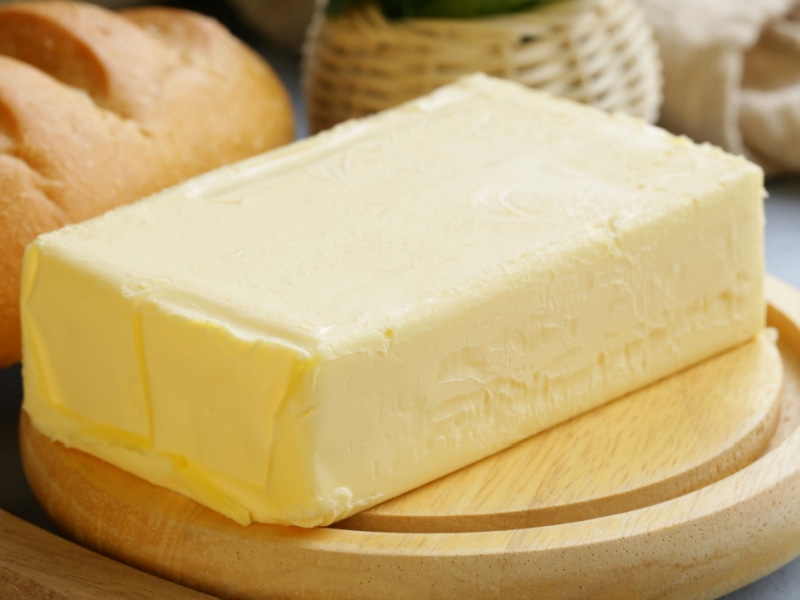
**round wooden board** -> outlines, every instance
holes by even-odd
[[[92,457],[54,443],[38,433],[24,416],[21,425],[23,462],[34,492],[53,519],[70,537],[91,548],[174,581],[226,598],[576,598],[715,598],[763,576],[800,555],[800,293],[779,281],[768,281],[769,323],[779,331],[783,375],[778,396],[782,412],[775,428],[774,371],[770,371],[769,352],[753,351],[738,364],[758,364],[757,372],[743,373],[743,368],[686,371],[653,387],[673,390],[704,386],[696,401],[709,398],[715,410],[731,396],[748,398],[748,409],[731,418],[729,407],[706,419],[708,407],[677,419],[699,425],[693,430],[666,424],[679,395],[663,396],[656,420],[629,396],[587,416],[594,430],[605,431],[601,413],[614,420],[633,414],[629,429],[610,436],[610,445],[589,445],[572,460],[555,460],[537,490],[558,474],[560,490],[547,502],[529,500],[520,512],[519,495],[497,489],[531,490],[518,471],[505,469],[504,458],[516,466],[524,443],[473,467],[480,475],[464,470],[376,509],[336,527],[309,529],[263,525],[242,527],[180,495],[158,488]],[[559,429],[581,427],[577,419],[546,434],[554,446],[556,455],[569,455],[582,439],[569,435],[556,444]],[[644,462],[605,460],[618,443],[628,450],[653,451]],[[532,461],[528,452],[529,471],[542,469],[542,461]],[[666,445],[671,436],[686,436],[672,449]],[[643,434],[653,444],[635,445]],[[660,458],[658,469],[641,468]],[[670,432],[659,439],[658,423]],[[742,384],[760,392],[742,394]],[[572,468],[562,478],[558,465]],[[507,515],[493,518],[493,509]]]

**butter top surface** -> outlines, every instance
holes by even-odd
[[[323,347],[342,354],[367,338],[413,332],[414,324],[455,304],[479,300],[511,283],[503,274],[537,270],[552,269],[551,258],[572,247],[612,236],[616,230],[635,228],[640,221],[692,203],[698,195],[725,186],[727,181],[757,167],[709,146],[698,146],[626,116],[609,116],[504,82],[476,75],[381,117],[345,124],[326,134],[203,176],[146,200],[43,236],[38,243],[41,253],[53,244],[63,256],[122,286],[125,295],[145,297],[199,318],[223,321],[245,338],[268,336],[307,352]]]

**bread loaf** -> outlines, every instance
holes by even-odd
[[[137,8],[116,13],[100,7],[74,2],[35,2],[0,6],[0,366],[7,366],[20,360],[19,281],[23,250],[39,233],[98,215],[112,207],[132,201],[200,173],[290,141],[295,130],[289,97],[278,78],[265,62],[213,19],[186,11],[163,8]]]

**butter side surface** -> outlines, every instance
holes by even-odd
[[[535,433],[745,341],[763,329],[763,176],[756,166],[709,146],[700,146],[628,117],[612,115],[484,76],[472,76],[411,103],[211,173],[105,215],[40,237],[26,252],[22,296],[25,409],[42,433],[182,493],[242,523],[255,521],[306,526],[325,525],[464,466]]]

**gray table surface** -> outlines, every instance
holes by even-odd
[[[20,368],[16,366],[8,369],[0,369],[0,508],[18,516],[45,529],[55,532],[55,528],[36,502],[24,478],[19,459],[16,428],[22,394]],[[767,220],[766,231],[766,257],[767,271],[800,289],[800,177],[788,177],[767,182],[769,196],[765,203]],[[744,588],[724,596],[724,600],[800,600],[800,557],[772,574]],[[228,22],[236,33],[257,47],[269,60],[292,94],[299,117],[298,137],[304,137],[307,133],[303,117],[304,112],[299,80],[297,56],[263,47],[245,30],[239,29],[239,24]],[[230,12],[217,16],[227,22],[231,17]],[[212,13],[219,10],[218,5],[209,3]]]

